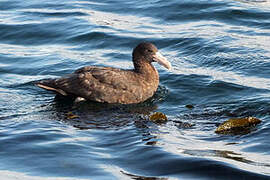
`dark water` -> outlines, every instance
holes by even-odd
[[[0,157],[0,179],[167,179],[270,179],[270,41],[270,1],[203,0],[165,1],[157,0],[141,1],[56,0],[38,1],[0,0]],[[131,68],[131,52],[133,47],[141,41],[152,41],[172,63],[173,71],[167,71],[162,67],[155,65],[160,73],[161,86],[153,98],[142,104],[131,106],[112,106],[86,102],[78,105],[64,99],[55,99],[53,94],[33,86],[33,82],[40,79],[57,77],[72,72],[77,68],[87,65],[98,65]],[[260,118],[263,122],[249,133],[241,135],[219,135],[214,132],[218,124],[230,118],[249,116]],[[157,111],[165,113],[169,119],[168,123],[159,125],[150,122],[142,117]],[[67,112],[75,114],[79,118],[67,119]],[[193,127],[183,127],[182,123],[192,123]],[[186,104],[191,104],[196,108],[190,109],[186,108]]]

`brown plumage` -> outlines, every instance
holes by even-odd
[[[53,91],[64,96],[69,96],[81,97],[88,100],[100,102],[112,103],[129,104],[142,102],[153,96],[153,95],[157,89],[159,82],[159,76],[157,70],[153,67],[152,62],[157,62],[170,70],[171,64],[161,55],[153,44],[149,43],[141,43],[134,49],[132,54],[134,69],[132,70],[125,70],[116,68],[108,67],[87,66],[77,70],[73,73],[57,79],[42,80],[36,83],[37,86],[47,90]]]

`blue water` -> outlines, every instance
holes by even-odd
[[[270,0],[197,0],[171,1],[151,0],[147,1],[83,0],[56,0],[38,1],[0,0],[0,179],[7,179],[165,179],[270,179],[270,35]],[[34,87],[34,81],[42,79],[59,77],[85,65],[98,65],[125,68],[132,68],[131,57],[132,48],[142,41],[152,41],[172,63],[173,70],[168,71],[155,63],[160,75],[160,87],[154,97],[144,103],[131,106],[113,106],[87,102],[76,105],[66,99],[55,98],[53,93]],[[259,118],[263,121],[248,134],[236,135],[219,135],[214,132],[218,125],[229,118],[250,116]],[[164,124],[156,124],[149,121],[144,117],[154,112],[164,112],[170,120]],[[79,117],[71,120],[66,116],[69,111]],[[192,127],[181,126],[184,123],[191,123]],[[188,109],[185,105],[193,105],[194,109]]]

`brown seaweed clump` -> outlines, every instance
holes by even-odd
[[[69,112],[65,114],[67,119],[72,119],[79,118],[79,116],[72,113],[73,112]]]
[[[157,112],[153,113],[153,114],[149,116],[149,118],[152,122],[157,123],[159,124],[164,123],[168,121],[168,119],[165,114],[164,114],[160,112]]]
[[[261,123],[261,120],[257,118],[253,117],[246,117],[244,118],[233,118],[226,121],[220,125],[219,126],[216,130],[215,132],[219,134],[245,134],[250,132],[251,128],[255,126],[260,123]]]
[[[189,109],[193,109],[195,107],[193,105],[189,104],[185,106],[185,107]]]

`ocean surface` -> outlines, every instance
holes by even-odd
[[[141,0],[134,1],[112,0],[48,0],[44,1],[34,0],[0,0],[0,179],[4,180],[23,179],[28,180],[129,179],[145,180],[172,179],[270,179],[270,10],[270,0],[185,0],[181,1]],[[42,79],[59,77],[72,72],[76,69],[88,65],[110,66],[128,69],[132,68],[131,55],[133,49],[139,42],[149,41],[155,44],[163,55],[171,62],[173,69],[169,71],[157,64],[153,65],[158,69],[160,77],[160,86],[154,97],[143,103],[135,105],[112,105],[87,102],[76,104],[67,99],[58,98],[52,93],[34,86],[34,82]],[[231,118],[250,117],[257,117],[263,121],[248,133],[229,135],[216,134],[215,129],[223,122]],[[152,122],[146,117],[155,112],[161,112],[167,115],[169,121],[160,125]],[[190,104],[195,108],[186,108]]]

